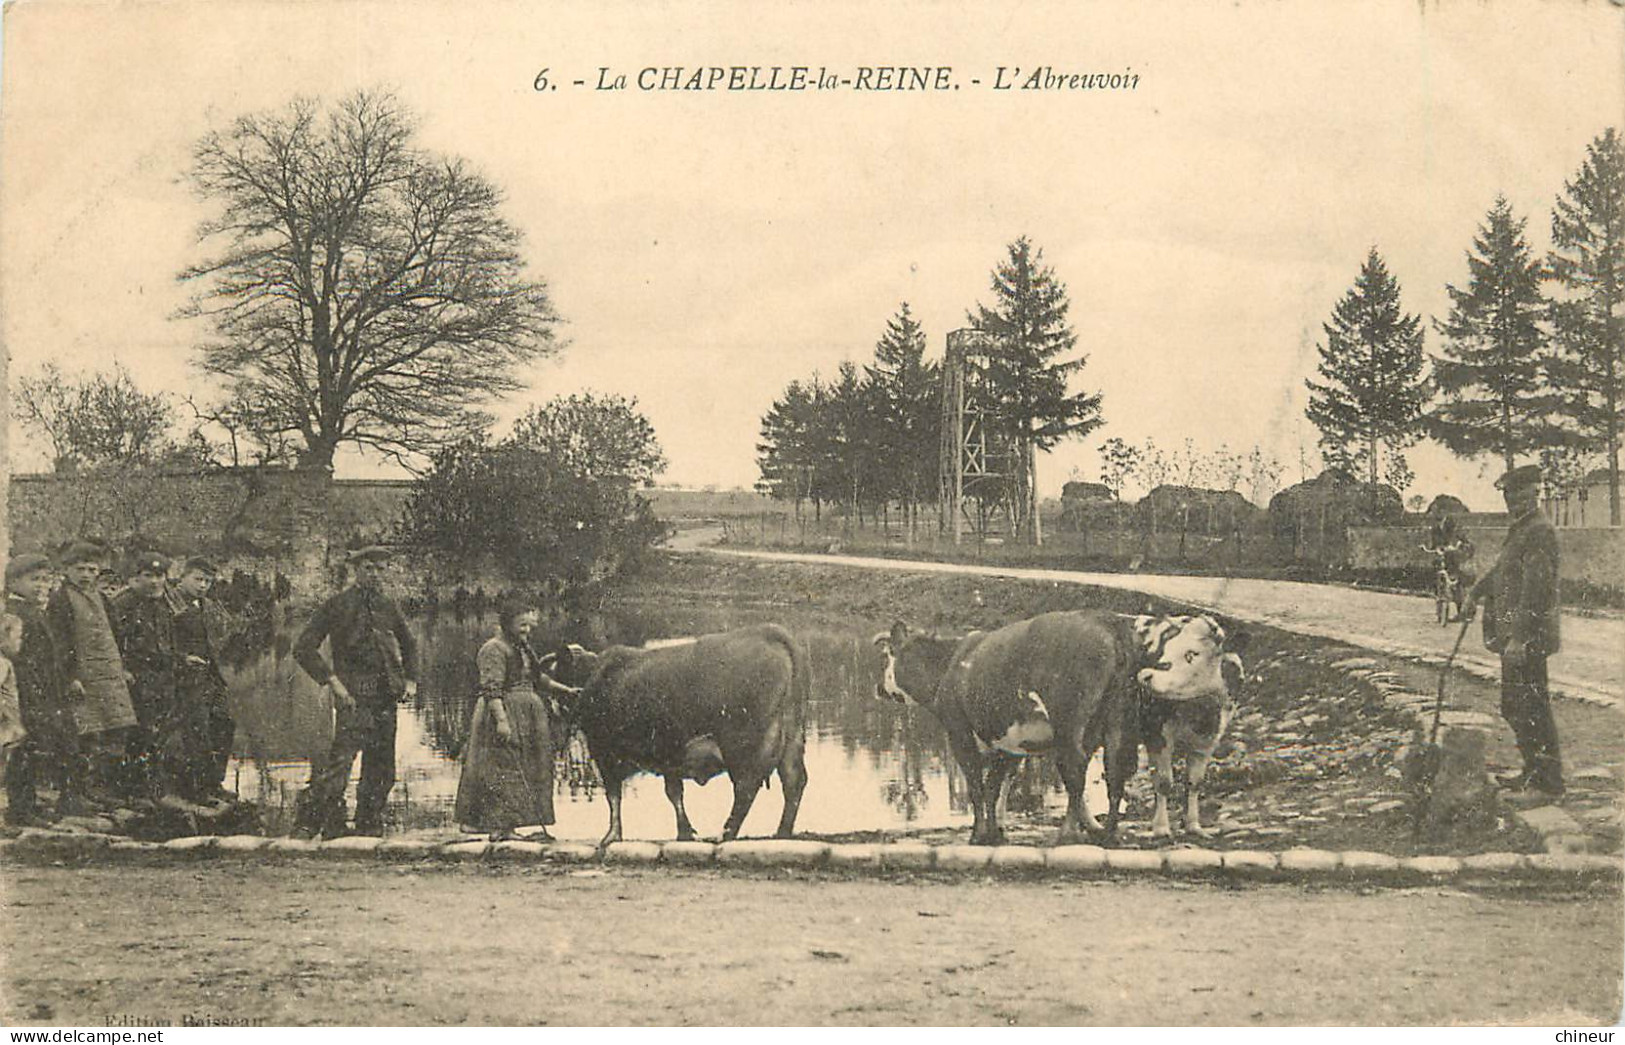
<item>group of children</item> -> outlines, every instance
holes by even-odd
[[[57,819],[156,803],[194,807],[237,798],[223,786],[235,728],[227,709],[226,684],[217,659],[225,638],[225,615],[207,594],[218,570],[204,557],[187,558],[172,585],[168,558],[153,552],[135,557],[122,590],[108,598],[101,584],[110,554],[99,544],[81,541],[70,545],[55,562],[41,554],[21,554],[7,563],[5,607],[0,619],[0,744],[4,744],[8,824],[40,827]],[[53,809],[42,807],[39,790],[54,785],[57,795]]]

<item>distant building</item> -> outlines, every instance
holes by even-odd
[[[1545,510],[1555,527],[1604,528],[1610,526],[1609,472],[1600,468],[1588,473],[1580,485],[1560,494],[1549,493],[1542,499]]]

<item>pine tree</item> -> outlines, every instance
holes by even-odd
[[[1465,289],[1446,285],[1453,304],[1447,320],[1434,326],[1446,339],[1443,355],[1433,358],[1434,381],[1445,397],[1428,418],[1428,431],[1458,455],[1472,457],[1487,453],[1499,454],[1506,470],[1513,468],[1519,455],[1535,450],[1546,444],[1551,400],[1545,393],[1547,337],[1543,326],[1549,307],[1540,287],[1544,269],[1523,237],[1525,221],[1515,217],[1506,198],[1498,196],[1467,255],[1469,278]]]
[[[1320,444],[1327,460],[1364,471],[1373,486],[1383,474],[1381,457],[1384,449],[1397,456],[1416,439],[1430,391],[1424,373],[1423,333],[1419,316],[1402,313],[1399,287],[1375,248],[1371,249],[1354,286],[1335,307],[1330,321],[1323,325],[1327,341],[1318,346],[1321,359],[1318,370],[1324,382],[1306,381],[1312,396],[1305,415],[1321,432]]]
[[[969,318],[972,325],[993,335],[997,346],[989,362],[988,375],[999,423],[1019,453],[1011,502],[1018,507],[1018,523],[1040,543],[1035,481],[1036,451],[1048,451],[1065,437],[1084,437],[1103,424],[1100,393],[1068,392],[1069,379],[1087,365],[1087,355],[1069,359],[1077,340],[1066,319],[1070,305],[1067,290],[1052,268],[1042,264],[1042,253],[1023,236],[1007,247],[1007,257],[992,273],[993,308],[979,305]]]
[[[1550,384],[1558,393],[1557,411],[1575,446],[1602,452],[1609,477],[1610,523],[1620,525],[1620,406],[1625,397],[1625,231],[1625,144],[1612,127],[1589,144],[1585,161],[1556,204],[1552,218],[1552,242],[1547,264],[1562,293],[1551,307],[1557,353],[1550,370]]]
[[[829,388],[827,415],[829,419],[829,441],[827,449],[831,467],[839,485],[836,500],[846,505],[848,523],[855,519],[862,526],[862,508],[879,502],[876,492],[880,460],[875,448],[876,424],[876,399],[872,387],[852,361],[843,361],[838,368],[838,378]]]
[[[773,403],[761,424],[761,440],[757,445],[757,461],[761,477],[755,486],[759,491],[777,500],[791,500],[798,522],[802,517],[802,504],[813,497],[815,465],[811,444],[813,396],[810,389],[800,381],[792,381],[782,396]]]
[[[925,361],[926,335],[904,301],[875,346],[875,363],[865,368],[876,399],[878,452],[881,459],[881,480],[887,495],[901,503],[908,520],[910,537],[915,532],[920,504],[930,499],[935,488],[940,420],[940,367]]]

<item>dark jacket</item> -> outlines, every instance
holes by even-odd
[[[392,698],[401,692],[406,679],[417,679],[417,644],[397,604],[381,592],[370,592],[354,585],[327,600],[310,619],[294,647],[296,662],[318,683],[326,684],[335,673],[349,690],[355,682],[383,684]],[[320,653],[323,640],[329,643],[331,663]]]
[[[1560,651],[1559,547],[1556,530],[1539,510],[1531,511],[1512,524],[1495,565],[1474,585],[1473,595],[1483,603],[1483,629],[1485,646],[1499,653],[1511,642],[1524,643],[1531,654],[1543,656]]]
[[[190,689],[200,687],[224,689],[225,681],[218,662],[226,639],[226,624],[223,610],[213,600],[206,597],[190,598],[171,591],[170,602],[174,617],[174,634],[179,684]],[[198,665],[192,662],[193,656],[206,662]]]
[[[71,711],[63,693],[58,669],[55,637],[47,623],[43,607],[26,596],[7,592],[5,610],[22,620],[22,641],[18,654],[12,658],[17,678],[23,724],[30,734],[44,738],[61,726],[69,736],[73,734]]]
[[[109,608],[109,614],[125,668],[139,678],[174,674],[176,651],[173,610],[167,595],[147,596],[127,590],[114,597]]]

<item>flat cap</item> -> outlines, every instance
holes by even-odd
[[[42,570],[49,570],[52,561],[47,556],[37,553],[28,553],[13,557],[8,561],[5,571],[5,579],[8,584],[12,582],[29,576]]]
[[[1511,469],[1501,476],[1495,483],[1496,489],[1509,490],[1517,490],[1540,485],[1542,478],[1542,470],[1538,464],[1528,464]]]
[[[208,558],[201,556],[191,556],[184,561],[183,572],[201,572],[210,577],[217,577],[219,573],[218,567]]]
[[[389,549],[380,545],[369,545],[351,551],[346,558],[347,563],[377,562],[386,561],[392,557]]]
[[[61,561],[64,566],[71,566],[87,562],[98,563],[105,563],[108,557],[106,550],[98,544],[88,541],[81,540],[70,543],[61,556]]]
[[[162,576],[167,575],[170,563],[167,557],[159,553],[150,551],[139,554],[133,561],[132,569],[134,573],[147,574]]]

